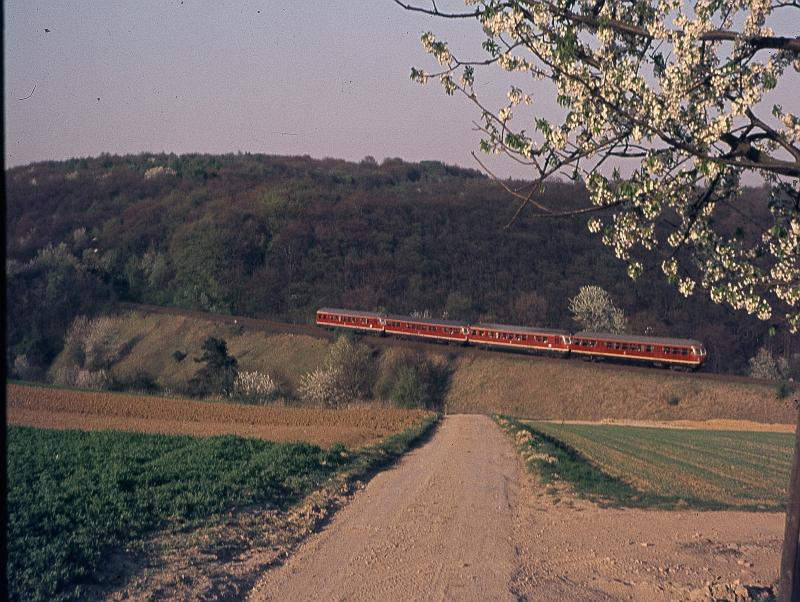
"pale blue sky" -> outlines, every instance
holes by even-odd
[[[430,28],[478,48],[483,36],[475,25],[453,24],[404,11],[390,0],[322,2],[248,0],[234,4],[195,0],[93,1],[65,1],[13,0],[6,2],[5,92],[6,112],[6,161],[9,166],[45,159],[142,151],[193,152],[234,152],[238,150],[274,154],[306,154],[358,160],[369,154],[379,160],[397,156],[410,160],[435,159],[477,168],[469,153],[476,148],[479,137],[471,128],[477,111],[465,100],[445,97],[438,85],[420,86],[408,78],[412,65],[432,66],[418,41],[422,32]]]
[[[358,160],[367,155],[415,160],[432,159],[478,168],[470,154],[480,140],[472,125],[478,110],[463,97],[447,98],[436,83],[423,87],[409,80],[410,66],[434,67],[418,42],[422,31],[432,30],[458,48],[478,49],[484,36],[475,22],[439,20],[403,10],[390,0],[350,0],[307,2],[284,0],[246,0],[224,3],[207,0],[93,0],[8,0],[5,4],[5,134],[7,167],[40,160],[113,153],[160,152],[256,152],[272,154],[302,154]],[[478,81],[490,107],[500,107],[509,80],[501,72],[485,72]],[[523,176],[527,172],[508,161],[490,163],[499,175]],[[546,115],[555,113],[547,83],[536,105]],[[797,104],[795,94],[789,89],[784,103]]]

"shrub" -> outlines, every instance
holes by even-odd
[[[780,400],[786,399],[793,391],[793,386],[789,381],[785,380],[781,380],[776,387],[776,398]]]
[[[233,393],[235,380],[238,373],[238,363],[236,359],[228,354],[227,345],[223,338],[207,337],[202,345],[203,353],[200,358],[196,358],[194,361],[207,364],[198,370],[188,383],[189,392],[192,396],[201,397],[212,395],[220,395],[228,397]]]
[[[37,366],[31,364],[26,354],[16,355],[14,359],[12,374],[17,378],[23,380],[39,380],[42,376],[42,370]]]
[[[156,393],[162,390],[152,375],[144,370],[138,368],[134,374],[128,377],[116,378],[113,384],[113,389],[147,393]]]
[[[403,408],[427,407],[429,402],[428,389],[419,372],[416,366],[402,366],[396,375],[396,379],[389,395],[389,398],[394,405]]]
[[[187,353],[183,351],[179,350],[175,350],[172,355],[173,358],[176,363],[180,363],[181,362],[187,357]]]
[[[387,400],[400,407],[422,407],[430,409],[439,409],[443,405],[450,379],[451,367],[446,359],[440,356],[430,356],[401,349],[390,349],[382,356],[377,383],[375,387],[377,397]]]
[[[298,390],[299,397],[312,404],[330,407],[340,407],[357,400],[367,398],[371,392],[374,371],[370,349],[362,344],[356,344],[349,337],[341,336],[331,347],[323,365],[302,377]]]
[[[78,316],[73,322],[69,329],[65,338],[64,353],[67,364],[94,371],[108,369],[119,360],[126,348],[125,344],[118,342],[116,334],[116,321],[107,315],[90,320],[84,316]]]
[[[116,339],[116,322],[112,317],[102,316],[89,321],[85,331],[83,343],[84,359],[84,367],[92,370],[107,369],[120,359],[125,346]]]
[[[788,372],[788,362],[783,358],[775,358],[771,351],[765,347],[760,347],[756,355],[749,360],[750,368],[749,373],[751,377],[767,380],[778,381],[785,377]]]
[[[53,375],[52,380],[55,384],[86,389],[103,390],[111,387],[112,383],[112,379],[106,370],[90,370],[73,366],[58,368]]]
[[[234,388],[232,396],[238,399],[252,403],[264,403],[272,400],[279,396],[280,392],[278,384],[270,375],[256,371],[246,371],[238,373],[234,382]]]
[[[680,401],[680,397],[673,395],[668,399],[667,403],[671,406],[675,406],[679,405]]]

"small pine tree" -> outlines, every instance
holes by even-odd
[[[203,354],[199,358],[195,358],[195,362],[207,364],[199,369],[189,382],[189,394],[200,397],[211,395],[229,396],[233,393],[238,370],[238,363],[236,359],[228,354],[227,345],[223,338],[207,337],[202,345]]]

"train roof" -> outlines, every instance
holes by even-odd
[[[528,334],[546,334],[569,335],[569,332],[565,330],[545,328],[541,328],[521,326],[503,324],[489,323],[478,323],[470,325],[473,328],[483,328],[500,330],[518,332]]]
[[[372,312],[346,309],[324,307],[317,310],[317,313],[321,312],[328,313],[336,314],[340,314],[359,317],[382,317],[382,314],[376,312]]]
[[[456,327],[467,327],[469,323],[465,322],[442,319],[422,318],[417,318],[405,315],[391,314],[384,316],[387,320],[402,321],[432,325],[440,325]]]
[[[590,331],[583,331],[572,334],[573,337],[582,337],[623,342],[630,342],[682,346],[688,346],[703,347],[702,342],[692,339],[686,339],[663,337],[655,337],[635,335],[618,334]]]

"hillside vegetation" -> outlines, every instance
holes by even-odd
[[[6,171],[7,331],[7,370],[21,378],[40,379],[61,350],[65,333],[76,316],[100,313],[115,299],[245,315],[265,315],[306,323],[320,305],[406,313],[417,311],[460,319],[494,321],[574,329],[566,303],[585,284],[601,285],[627,314],[631,331],[700,338],[709,349],[709,369],[742,373],[763,343],[789,359],[798,349],[798,341],[782,336],[768,338],[765,324],[714,305],[699,295],[685,300],[656,272],[635,283],[580,219],[536,219],[525,213],[509,230],[504,228],[517,206],[498,185],[474,171],[450,167],[434,161],[411,163],[389,158],[380,164],[369,158],[361,162],[258,155],[146,155],[104,156],[21,166]],[[585,191],[581,185],[553,182],[542,193],[545,203],[570,208],[585,202]],[[748,212],[764,205],[761,190],[746,190],[736,210]],[[748,236],[747,227],[737,229],[741,216],[721,213],[732,234]]]
[[[610,418],[652,420],[704,420],[717,419],[746,420],[764,423],[790,423],[795,420],[790,398],[777,399],[775,386],[750,382],[726,382],[663,370],[637,371],[614,370],[577,360],[535,359],[504,353],[452,357],[447,347],[424,353],[430,365],[446,366],[448,378],[442,399],[436,399],[434,405],[452,413],[503,413],[531,419],[598,420]],[[116,337],[111,346],[127,347],[127,352],[109,368],[114,377],[122,379],[144,368],[158,387],[167,392],[180,388],[200,366],[190,358],[197,355],[206,336],[222,336],[243,370],[252,370],[274,375],[281,381],[288,399],[292,399],[304,374],[323,364],[331,342],[307,336],[258,332],[236,326],[166,314],[127,313],[111,318],[115,326],[108,331]],[[390,400],[383,388],[403,350],[390,347],[372,351],[375,374],[373,394]],[[65,352],[55,360],[52,371],[58,371],[70,361]],[[174,355],[177,350],[187,353],[185,360],[177,361]],[[363,337],[361,341],[369,345],[370,337]]]

